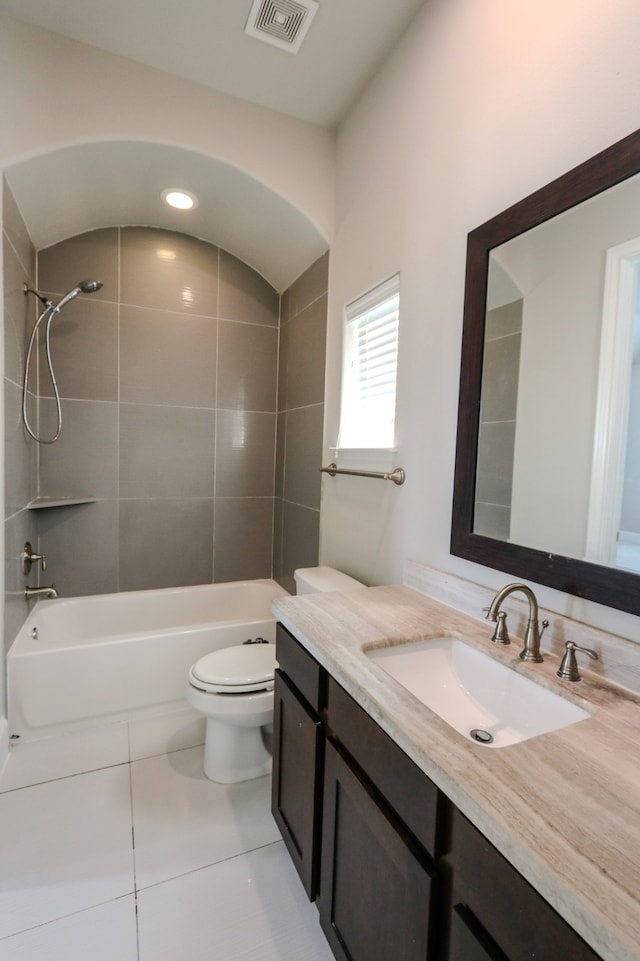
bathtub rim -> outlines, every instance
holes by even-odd
[[[157,635],[166,636],[172,633],[186,634],[198,630],[206,624],[236,624],[241,621],[249,624],[264,620],[264,615],[258,615],[247,618],[227,618],[223,620],[197,621],[184,627],[173,625],[162,628],[99,634],[94,637],[64,642],[59,639],[55,642],[30,637],[31,623],[46,614],[46,610],[63,609],[71,605],[83,608],[88,607],[93,603],[110,602],[117,603],[119,599],[134,600],[139,599],[147,601],[157,595],[177,597],[191,593],[205,594],[217,588],[265,586],[276,590],[270,601],[282,596],[290,596],[289,592],[273,579],[260,578],[252,580],[247,579],[209,584],[189,585],[167,588],[158,588],[127,592],[113,592],[106,594],[81,595],[51,599],[40,599],[35,602],[7,651],[6,657],[7,667],[10,659],[85,646],[124,642],[128,639],[142,639]],[[39,648],[30,646],[40,643]]]

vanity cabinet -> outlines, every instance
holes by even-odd
[[[279,625],[277,631],[272,812],[309,897],[317,900],[321,925],[337,961],[602,961],[593,951],[334,679],[328,675],[289,632]]]
[[[310,901],[315,899],[318,887],[324,745],[324,734],[319,712],[323,708],[325,676],[317,663],[285,629],[277,625],[276,656],[279,666],[275,673],[272,796],[272,813]]]
[[[278,624],[277,633],[274,726],[274,750],[272,812],[309,898],[318,900],[320,922],[336,958],[343,961],[433,961],[431,946],[437,942],[433,921],[438,887],[433,861],[437,845],[437,824],[440,796],[435,786],[336,682],[325,673],[291,634]]]

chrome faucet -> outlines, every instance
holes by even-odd
[[[487,619],[493,622],[498,622],[500,608],[505,599],[511,594],[517,591],[524,593],[529,603],[529,617],[525,634],[524,647],[519,656],[524,661],[542,662],[543,658],[540,652],[540,640],[545,628],[550,624],[547,620],[542,621],[542,631],[538,619],[538,604],[534,592],[526,584],[514,583],[506,586],[495,595],[489,607],[485,609],[487,613]],[[503,618],[502,626],[506,632]]]
[[[41,587],[34,587],[26,586],[24,593],[25,599],[28,600],[40,597],[50,598],[50,599],[59,597],[58,591],[52,584],[51,586]]]

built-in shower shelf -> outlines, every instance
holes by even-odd
[[[26,505],[29,510],[37,510],[46,508],[70,506],[94,503],[97,498],[61,498],[41,496],[35,498]]]

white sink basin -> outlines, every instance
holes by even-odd
[[[414,643],[370,650],[366,652],[369,658],[456,730],[471,740],[493,747],[504,747],[573,724],[590,716],[587,711],[525,677],[458,638],[441,636]]]

